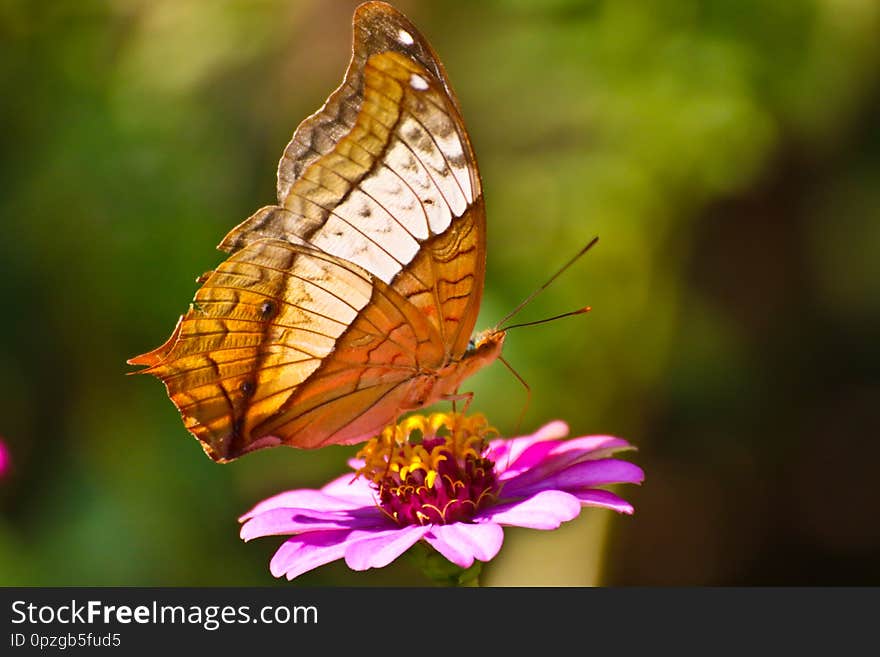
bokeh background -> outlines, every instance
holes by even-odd
[[[479,157],[488,207],[488,276],[480,326],[492,325],[595,234],[600,244],[521,315],[525,321],[590,304],[592,314],[510,333],[504,354],[534,391],[522,431],[564,417],[574,434],[613,433],[640,446],[631,457],[648,472],[645,485],[619,491],[637,505],[632,518],[592,509],[557,532],[509,531],[500,557],[483,571],[486,584],[731,585],[880,584],[880,158],[880,4],[873,0],[672,0],[495,0],[479,3],[402,0],[397,4],[423,30],[446,64]],[[280,540],[239,541],[236,516],[280,489],[318,486],[341,471],[353,448],[263,450],[226,466],[212,463],[186,431],[158,380],[127,375],[126,359],[163,343],[195,291],[194,277],[223,259],[214,247],[231,227],[274,198],[276,161],[296,125],[336,87],[348,62],[353,2],[317,0],[198,1],[194,0],[0,0],[0,299],[0,434],[10,450],[12,467],[0,482],[0,585],[271,585],[267,562]],[[505,433],[514,432],[526,392],[498,363],[470,380],[480,409]],[[427,584],[418,571],[403,559],[384,570],[354,574],[338,563],[296,580],[301,585]]]

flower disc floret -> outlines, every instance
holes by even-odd
[[[481,414],[468,417],[458,414],[435,413],[428,416],[413,416],[396,425],[388,427],[377,437],[369,441],[357,456],[365,461],[358,474],[368,479],[375,490],[380,507],[398,526],[440,524],[470,520],[480,508],[496,499],[499,488],[492,461],[484,456],[489,441],[496,433]]]

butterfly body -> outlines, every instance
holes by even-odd
[[[342,83],[320,110],[299,124],[278,165],[277,204],[262,208],[231,231],[218,246],[230,256],[214,270],[201,276],[194,301],[164,345],[129,361],[161,379],[187,426],[213,460],[227,461],[254,450],[282,444],[305,448],[365,441],[404,413],[455,396],[463,380],[499,356],[505,333],[491,330],[471,340],[481,300],[485,266],[485,210],[477,164],[456,99],[437,55],[408,19],[384,2],[367,2],[355,11],[352,59]]]

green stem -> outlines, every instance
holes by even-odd
[[[419,542],[407,553],[415,565],[431,580],[438,586],[456,587],[479,587],[479,577],[482,567],[482,563],[476,560],[471,567],[465,569],[453,564],[427,544]]]

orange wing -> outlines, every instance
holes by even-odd
[[[229,233],[219,247],[232,255],[206,278],[191,307],[164,346],[130,361],[163,380],[186,425],[214,460],[231,460],[250,450],[280,444],[308,447],[365,440],[405,411],[429,400],[419,391],[425,379],[464,355],[479,309],[485,266],[485,215],[476,161],[443,67],[426,41],[406,18],[385,3],[369,2],[355,12],[353,57],[343,82],[320,110],[300,124],[281,158],[278,171],[278,205],[264,207]]]
[[[265,207],[231,231],[218,247],[231,252],[255,240],[269,238],[307,244],[361,266],[384,282],[399,285],[414,303],[433,319],[452,358],[462,355],[473,330],[481,298],[485,268],[485,213],[476,159],[445,71],[434,51],[408,19],[385,3],[370,1],[355,11],[353,56],[344,80],[319,111],[299,125],[278,166],[278,205]],[[438,263],[430,265],[425,261],[426,241],[435,243]]]

